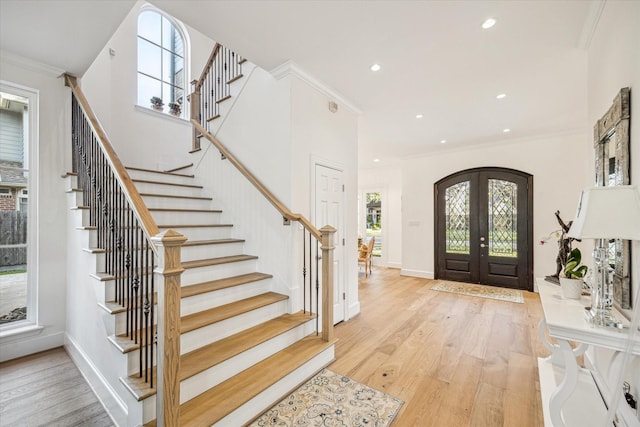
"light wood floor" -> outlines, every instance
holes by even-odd
[[[329,368],[402,399],[405,403],[392,426],[399,427],[420,426],[473,427],[536,427],[543,426],[536,357],[549,355],[537,336],[537,325],[543,313],[537,294],[525,292],[525,304],[519,304],[434,291],[430,289],[437,281],[399,276],[399,270],[375,268],[369,279],[361,275],[360,286],[361,314],[336,326],[336,360]],[[0,426],[112,426],[111,421],[89,387],[62,348],[0,364]]]
[[[94,394],[63,348],[58,348],[0,364],[0,426],[24,427],[47,426],[65,427],[76,426],[90,426],[99,427],[113,426],[113,424]]]
[[[537,293],[524,292],[525,304],[520,304],[434,291],[430,289],[438,281],[400,276],[397,269],[374,268],[373,274],[367,279],[361,274],[359,289],[362,314],[336,326],[335,335],[339,340],[336,346],[336,361],[328,368],[402,399],[406,402],[392,426],[438,426],[535,427],[543,425],[536,357],[546,357],[549,353],[538,338],[537,325],[543,314]]]

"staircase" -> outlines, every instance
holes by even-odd
[[[189,426],[219,425],[234,426],[245,424],[260,414],[301,383],[333,360],[333,341],[326,342],[315,333],[315,313],[287,313],[287,296],[271,291],[271,274],[256,271],[256,256],[243,253],[244,240],[233,237],[233,224],[220,224],[221,210],[211,209],[212,200],[190,174],[126,168],[161,230],[173,229],[190,238],[183,246],[182,261],[183,266],[180,313],[180,425]],[[96,272],[91,276],[104,288],[104,300],[98,306],[112,315],[114,333],[108,339],[126,361],[126,371],[119,380],[142,406],[144,425],[155,425],[156,409],[155,390],[137,374],[140,348],[123,334],[126,312],[122,306],[113,300],[115,279],[100,272],[104,248],[86,247],[86,251],[95,257]],[[87,210],[77,198],[72,200],[71,209],[82,211]],[[82,192],[75,190],[74,176],[70,174],[70,192],[80,196]],[[95,232],[86,224],[76,224],[86,233]]]

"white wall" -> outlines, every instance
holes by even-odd
[[[403,274],[432,278],[434,273],[434,183],[444,177],[461,170],[478,167],[502,167],[516,169],[533,175],[533,202],[534,278],[555,273],[556,245],[552,243],[543,246],[536,244],[540,238],[559,228],[553,212],[559,209],[565,222],[573,218],[576,209],[578,197],[591,171],[584,168],[591,150],[590,134],[586,132],[576,132],[562,135],[534,138],[495,145],[480,145],[474,148],[456,151],[450,151],[404,161],[402,165],[402,234]]]
[[[357,114],[344,104],[338,101],[338,109],[334,114],[329,109],[329,102],[337,100],[323,89],[310,84],[309,77],[299,72],[292,72],[285,80],[289,80],[291,85],[292,155],[290,166],[292,173],[293,208],[304,214],[319,227],[326,225],[317,223],[313,209],[315,205],[314,199],[315,163],[341,170],[345,187],[343,209],[345,221],[343,230],[338,230],[335,236],[335,245],[340,245],[344,237],[346,245],[342,246],[344,271],[342,272],[347,296],[345,319],[349,319],[359,312],[357,257],[357,191],[358,187],[357,166]]]
[[[58,77],[60,72],[30,61],[3,54],[0,57],[0,80],[27,87],[39,91],[38,129],[39,135],[37,162],[30,167],[36,170],[37,180],[37,210],[30,212],[29,221],[36,221],[37,259],[38,266],[28,265],[29,275],[34,275],[37,281],[37,307],[29,307],[28,310],[37,309],[37,324],[44,327],[38,335],[26,337],[21,335],[0,338],[0,361],[22,356],[47,349],[60,346],[64,343],[66,295],[66,217],[67,213],[64,183],[60,176],[69,170],[65,167],[68,160],[66,155],[70,141],[67,125],[70,121],[70,98],[69,91]]]
[[[184,165],[190,161],[188,152],[191,148],[191,126],[188,121],[150,110],[147,105],[137,107],[137,20],[140,8],[145,2],[139,1],[131,11],[82,77],[82,89],[105,129],[117,153],[125,165],[164,170]],[[189,82],[198,78],[216,42],[186,25],[187,36],[190,48]],[[182,111],[188,112],[189,104],[185,104]],[[190,85],[185,92],[190,93]],[[115,53],[112,57],[110,49]]]
[[[607,1],[605,4],[588,51],[588,122],[591,127],[607,111],[620,89],[624,87],[631,87],[631,141],[630,154],[631,184],[640,185],[640,27],[640,2]],[[632,242],[632,302],[640,290],[640,242]],[[592,349],[586,354],[590,362],[600,361],[597,365],[601,372],[605,372],[610,352]],[[632,392],[637,398],[640,394],[640,366],[636,356],[633,373],[629,372],[625,379],[632,384]],[[585,182],[585,186],[594,185],[592,174]],[[591,166],[594,161],[594,153],[592,150],[589,161]],[[615,385],[612,380],[608,386],[618,389],[621,385]],[[637,306],[633,310],[640,310]]]
[[[374,264],[394,268],[402,268],[402,212],[401,208],[402,202],[402,174],[400,168],[389,167],[361,170],[358,176],[358,180],[360,199],[360,226],[358,232],[364,238],[366,230],[366,205],[365,192],[382,191],[382,256],[380,261],[374,258]]]

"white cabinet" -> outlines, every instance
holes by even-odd
[[[540,340],[553,352],[548,358],[539,358],[538,362],[545,427],[555,427],[604,426],[607,415],[607,408],[591,372],[578,366],[575,357],[584,353],[589,345],[611,349],[615,352],[610,369],[618,369],[627,345],[628,329],[621,330],[593,326],[585,320],[585,307],[590,306],[590,298],[584,296],[579,300],[562,299],[560,286],[547,282],[543,279],[536,279],[544,314],[539,327]],[[625,426],[639,427],[640,423],[622,398],[618,413]],[[640,354],[640,341],[636,340],[631,347],[631,352],[636,355]],[[551,344],[545,337],[545,329],[548,329],[549,335],[557,340],[557,344]],[[580,343],[578,347],[573,350],[568,341]]]

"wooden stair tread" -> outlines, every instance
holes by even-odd
[[[140,193],[140,196],[145,197],[156,197],[171,198],[188,199],[203,200],[207,200],[209,201],[214,200],[210,197],[195,196],[173,195],[163,194],[151,193]]]
[[[188,246],[214,245],[217,244],[240,243],[244,243],[246,241],[243,239],[239,239],[230,238],[226,239],[222,239],[202,240],[188,241],[183,244],[183,247]]]
[[[180,381],[183,381],[218,364],[273,338],[315,318],[316,316],[300,312],[293,314],[286,314],[213,343],[183,355],[180,359]],[[137,399],[141,400],[156,394],[156,389],[151,387],[136,373],[120,380]],[[152,374],[156,379],[157,367],[153,366]]]
[[[188,184],[183,184],[160,181],[141,179],[133,179],[131,180],[135,183],[143,183],[154,184],[172,186],[188,188],[192,188],[201,189],[204,187],[200,185]]]
[[[163,172],[170,173],[174,173],[180,170],[186,169],[193,166],[195,164],[191,163],[186,165],[178,167],[172,169],[166,170]]]
[[[217,104],[218,102],[218,104],[223,102],[231,98],[231,95],[227,95],[215,101]]]
[[[227,83],[227,84],[231,84],[236,81],[242,78],[243,78],[243,74],[240,74],[235,77],[228,80]]]
[[[266,279],[272,278],[273,275],[255,272],[247,274],[210,281],[181,287],[181,298],[185,298],[200,294],[219,290],[241,285]]]
[[[286,314],[263,323],[188,353],[181,357],[181,364],[180,379],[184,380],[235,356],[307,322],[316,317],[309,314],[300,312],[293,314]]]
[[[185,333],[215,323],[228,319],[253,310],[288,299],[288,296],[272,292],[267,292],[262,294],[213,308],[189,315],[181,317],[181,325],[180,332]]]
[[[241,254],[243,255],[238,255],[222,257],[190,261],[182,262],[181,266],[185,269],[204,267],[208,266],[225,264],[227,263],[238,262],[257,259],[257,256],[251,255]]]
[[[223,210],[215,209],[187,209],[167,208],[149,208],[148,210],[151,212],[157,211],[158,212],[178,212],[185,213],[196,212],[201,213],[199,212],[217,213],[221,213],[222,211]]]
[[[233,227],[233,224],[170,224],[166,225],[158,225],[156,226],[160,229],[179,228],[194,228],[217,227]]]
[[[301,366],[312,358],[333,345],[336,341],[324,342],[321,337],[311,336],[299,341],[242,372],[188,401],[180,406],[180,426],[201,426],[214,424],[249,400],[253,398]],[[280,396],[274,396],[277,400]]]
[[[182,177],[194,178],[194,175],[190,174],[185,174],[177,173],[173,172],[161,171],[150,169],[126,166],[125,169],[129,170],[133,170],[147,172],[162,174],[167,175],[181,176]]]
[[[215,115],[210,117],[206,119],[208,123],[209,122],[210,122],[219,118],[221,116],[218,114]]]

